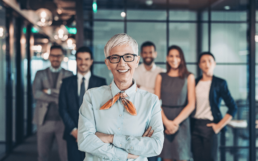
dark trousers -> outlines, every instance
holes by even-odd
[[[212,121],[206,120],[198,120],[194,119],[193,123],[192,136],[192,149],[193,157],[194,161],[217,161],[218,143],[218,136],[211,127],[207,127],[208,122],[209,123],[212,123]]]
[[[149,156],[148,161],[158,161],[158,156],[153,156],[155,157],[150,157]]]
[[[66,139],[67,143],[67,147],[68,157],[68,161],[83,161],[85,157],[85,152],[82,152],[78,150],[78,146],[76,141],[74,137],[72,136],[70,136]]]

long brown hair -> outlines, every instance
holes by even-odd
[[[180,78],[184,78],[188,76],[190,73],[187,69],[185,60],[183,51],[182,50],[179,46],[175,45],[173,45],[169,47],[167,52],[167,56],[168,56],[170,51],[175,49],[176,50],[179,52],[180,60],[181,58],[180,65],[178,66],[179,72],[179,76]],[[171,68],[171,67],[168,62],[166,62],[167,72],[168,74],[169,72]]]

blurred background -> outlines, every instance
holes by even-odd
[[[158,55],[156,64],[165,69],[166,54],[168,46],[175,45],[182,47],[187,63],[187,67],[196,77],[202,75],[197,64],[198,53],[205,51],[210,51],[215,55],[217,64],[214,74],[227,80],[230,91],[239,108],[236,116],[225,133],[221,133],[219,159],[221,161],[250,161],[258,160],[257,150],[258,146],[258,132],[255,128],[255,123],[258,118],[258,96],[255,92],[258,87],[258,76],[255,71],[258,66],[258,47],[254,50],[258,40],[258,35],[256,31],[258,20],[258,10],[256,0],[0,0],[0,159],[4,160],[15,153],[16,148],[25,144],[27,139],[34,135],[36,129],[32,124],[32,117],[34,106],[31,88],[36,72],[41,69],[47,68],[50,64],[48,60],[50,46],[54,43],[61,44],[65,49],[65,56],[62,66],[76,74],[76,63],[74,54],[77,48],[83,45],[89,46],[93,50],[94,58],[93,74],[107,78],[107,83],[111,83],[112,75],[104,63],[104,54],[103,50],[106,43],[115,33],[127,33],[135,39],[140,45],[146,40],[152,41],[156,44]],[[222,112],[226,113],[227,107],[222,103]]]

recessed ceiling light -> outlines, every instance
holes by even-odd
[[[149,6],[153,4],[153,1],[151,0],[146,0],[145,4],[146,2],[146,6],[147,4]]]
[[[225,11],[226,10],[230,10],[230,6],[224,6]]]

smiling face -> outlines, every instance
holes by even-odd
[[[123,58],[121,58],[119,63],[109,63],[111,62],[107,59],[105,59],[105,62],[108,68],[112,73],[114,78],[114,82],[115,80],[116,84],[127,83],[129,82],[130,83],[132,82],[133,76],[135,69],[138,65],[139,61],[139,56],[135,56],[134,61],[130,62],[125,62]],[[122,56],[129,53],[132,54],[138,54],[134,52],[131,46],[130,46],[126,44],[123,45],[117,46],[115,47],[110,50],[110,55],[108,56],[117,55]]]
[[[154,61],[154,60],[157,56],[157,52],[155,50],[154,46],[146,46],[142,48],[142,50],[141,54],[144,64],[150,66]]]
[[[83,75],[84,75],[89,71],[91,66],[92,66],[93,60],[92,58],[91,60],[91,56],[90,53],[86,52],[80,52],[77,54],[77,58],[76,59],[78,72]]]
[[[199,66],[202,71],[205,75],[212,76],[213,74],[214,69],[216,65],[216,63],[213,57],[209,55],[203,55],[200,60]]]
[[[49,60],[51,64],[52,67],[55,68],[59,68],[62,62],[63,58],[63,54],[62,50],[58,48],[55,48],[50,51]]]
[[[178,69],[181,62],[180,54],[178,50],[174,49],[173,49],[171,50],[170,50],[168,55],[166,59],[167,59],[168,64],[170,65],[171,69]]]

